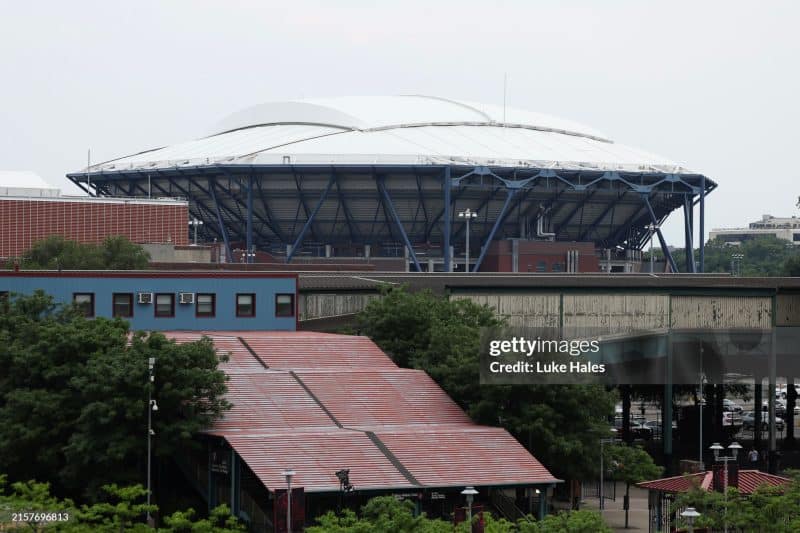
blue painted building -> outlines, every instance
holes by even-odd
[[[120,317],[129,321],[134,330],[256,330],[295,331],[297,323],[297,275],[292,273],[272,272],[238,272],[224,271],[202,272],[124,271],[9,271],[0,273],[0,295],[30,294],[39,289],[52,296],[59,303],[76,303],[87,317]]]

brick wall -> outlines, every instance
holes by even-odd
[[[18,257],[36,242],[54,234],[84,243],[101,243],[107,236],[122,235],[137,243],[162,243],[171,242],[178,245],[189,245],[188,230],[188,207],[184,204],[167,204],[159,205],[154,203],[71,199],[60,199],[54,200],[9,198],[0,200],[0,258]]]

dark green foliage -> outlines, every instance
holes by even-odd
[[[141,246],[136,245],[123,236],[113,236],[106,238],[101,245],[84,244],[68,240],[58,235],[53,235],[36,243],[22,255],[19,268],[35,270],[131,270],[147,268],[150,257]]]
[[[53,483],[57,490],[75,496],[97,498],[102,485],[113,482],[127,484],[142,480],[147,426],[148,358],[157,358],[152,395],[160,407],[153,417],[154,457],[165,457],[184,447],[193,445],[192,435],[206,426],[230,406],[223,398],[226,376],[217,367],[219,359],[209,340],[178,345],[156,332],[148,336],[137,332],[128,344],[128,324],[120,319],[83,319],[70,308],[54,306],[50,298],[39,292],[31,296],[15,296],[0,317],[0,421],[0,471],[5,471],[14,479],[45,479]]]
[[[492,328],[502,325],[491,308],[477,305],[471,301],[439,297],[427,291],[411,293],[401,288],[394,288],[385,292],[382,298],[373,300],[359,316],[360,331],[370,337],[400,365],[425,370],[476,422],[492,425],[501,425],[507,429],[557,476],[578,477],[592,472],[599,459],[599,438],[608,436],[608,418],[613,412],[616,395],[599,386],[579,386],[559,385],[537,386],[507,385],[479,386],[479,357],[481,328]]]
[[[0,531],[4,523],[10,522],[11,513],[19,511],[32,511],[46,513],[60,513],[65,520],[59,521],[26,523],[29,531],[52,531],[68,533],[90,533],[147,532],[154,531],[144,521],[147,512],[156,517],[159,507],[145,504],[146,491],[140,484],[122,488],[114,484],[102,486],[102,501],[91,505],[76,506],[72,500],[60,500],[50,494],[50,484],[31,481],[12,484],[10,493],[6,489],[4,475],[0,475]],[[222,505],[212,510],[209,518],[197,520],[195,511],[191,509],[164,517],[164,525],[157,530],[168,533],[233,533],[246,531],[245,526],[232,516],[229,507]]]
[[[751,240],[747,240],[736,246],[732,246],[716,239],[708,242],[705,247],[705,273],[731,273],[731,254],[740,254],[744,256],[738,263],[742,276],[800,276],[800,247],[786,241],[773,236],[763,236]],[[684,249],[676,249],[671,251],[680,272],[687,272]],[[694,254],[695,261],[699,261],[699,249],[695,249]],[[662,254],[658,251],[654,254],[658,258],[663,258]],[[644,255],[649,258],[648,254]]]

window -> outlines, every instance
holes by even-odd
[[[546,268],[547,266],[545,261],[541,260],[537,262],[536,268],[536,272],[546,272]]]
[[[211,293],[198,293],[196,296],[196,317],[215,317],[215,294]]]
[[[295,315],[294,310],[294,294],[276,294],[275,307],[275,317],[292,317]]]
[[[551,267],[552,272],[563,272],[564,270],[564,265],[561,263],[553,263]]]
[[[255,317],[255,294],[250,293],[248,294],[236,294],[236,317]]]
[[[74,304],[78,307],[79,311],[86,317],[94,317],[94,293],[73,293],[73,300]]]
[[[155,317],[174,317],[174,313],[175,297],[173,293],[159,293],[155,295]]]
[[[133,293],[114,293],[112,296],[112,316],[115,317],[129,318],[133,316]]]

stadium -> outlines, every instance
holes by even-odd
[[[694,236],[704,234],[705,198],[717,185],[711,179],[660,156],[614,142],[599,131],[563,119],[528,111],[427,96],[350,97],[261,104],[233,114],[206,137],[105,161],[67,176],[91,196],[132,197],[178,197],[189,201],[190,216],[202,221],[201,239],[224,244],[227,261],[233,261],[235,246],[248,251],[246,262],[265,252],[276,262],[338,258],[396,259],[408,271],[492,271],[503,262],[484,260],[501,251],[500,241],[511,241],[516,251],[523,242],[582,243],[610,265],[612,256],[635,257],[655,233],[672,272],[677,266],[659,227],[673,211],[683,210],[687,269],[703,270],[703,238],[699,239],[700,258],[693,258]],[[568,249],[560,271],[575,272],[578,262]],[[522,271],[517,257],[504,270]],[[699,227],[694,224],[695,205],[699,214]]]

